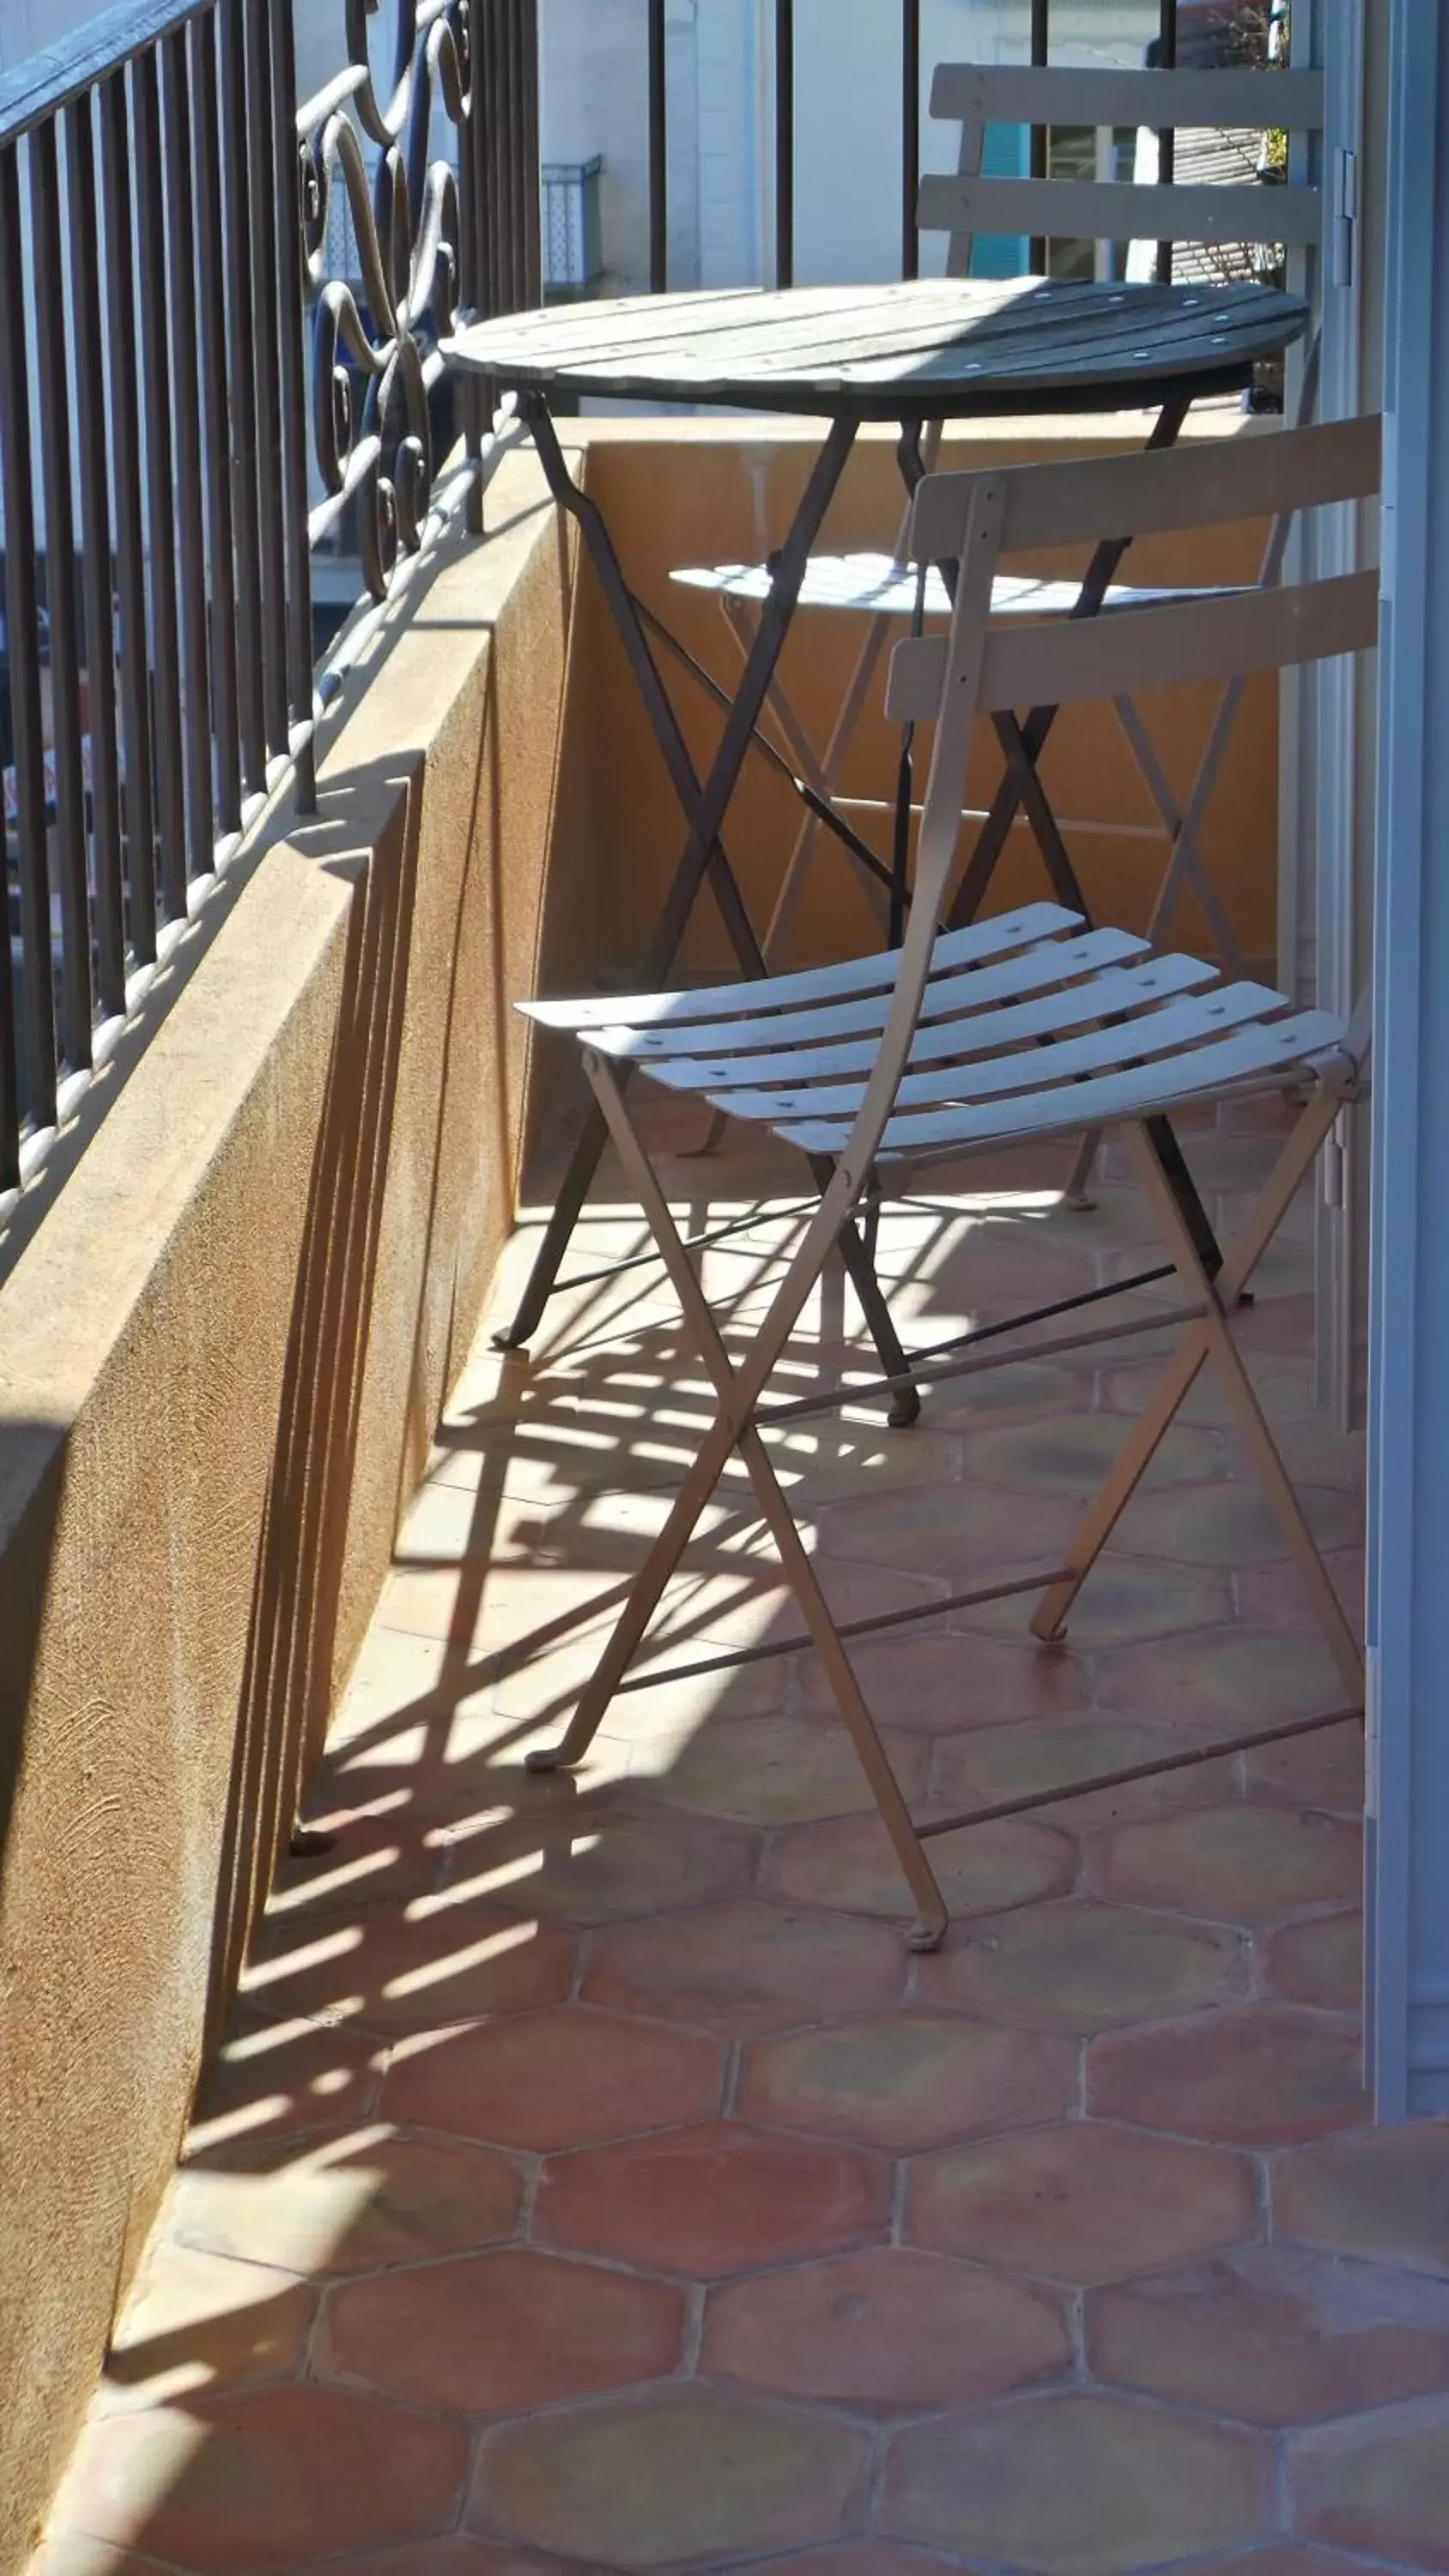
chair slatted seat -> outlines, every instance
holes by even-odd
[[[896,618],[921,614],[933,621],[948,621],[952,604],[945,582],[936,566],[927,567],[922,588],[916,570],[880,553],[860,552],[837,556],[812,556],[799,592],[797,608]],[[993,587],[993,615],[1065,616],[1071,613],[1080,595],[1079,583],[1024,575],[1002,575]],[[762,605],[769,597],[770,575],[764,564],[677,569],[670,577],[678,583],[724,598]],[[1157,588],[1113,584],[1106,592],[1101,613],[1199,595],[1192,587]]]

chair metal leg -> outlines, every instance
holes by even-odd
[[[1202,1261],[1146,1126],[1133,1131],[1144,1177],[1150,1173],[1149,1195],[1168,1236],[1168,1246],[1195,1312],[1151,1399],[1128,1436],[1106,1480],[1084,1516],[1066,1553],[1073,1572],[1046,1590],[1029,1625],[1042,1643],[1061,1639],[1070,1609],[1201,1369],[1223,1351],[1214,1329],[1214,1317],[1230,1342],[1225,1316],[1240,1296],[1343,1105],[1326,1094],[1317,1098],[1300,1118],[1215,1279]],[[1263,1435],[1272,1442],[1248,1388]],[[1199,1300],[1212,1310],[1204,1317]]]
[[[650,1621],[731,1450],[738,1447],[812,1641],[818,1650],[917,1910],[910,1946],[923,1950],[938,1947],[949,1921],[944,1900],[753,1417],[756,1399],[813,1283],[798,1255],[761,1331],[748,1370],[736,1371],[681,1240],[664,1194],[630,1120],[613,1065],[590,1051],[586,1065],[630,1184],[637,1194],[720,1402],[721,1411],[636,1582],[598,1671],[587,1689],[560,1748],[529,1758],[534,1769],[548,1769],[581,1758]]]
[[[1171,1190],[1142,1130],[1133,1130],[1132,1141],[1144,1188],[1153,1205],[1189,1294],[1208,1301],[1201,1331],[1206,1355],[1219,1370],[1256,1469],[1300,1571],[1339,1671],[1351,1693],[1362,1695],[1364,1680],[1362,1656],[1279,1453],[1221,1306]]]

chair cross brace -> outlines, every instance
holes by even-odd
[[[1108,1772],[1089,1775],[1052,1788],[919,1823],[916,1830],[923,1841],[990,1823],[1010,1819],[1088,1795],[1111,1790],[1355,1722],[1364,1724],[1364,1709],[1360,1705],[1302,1718],[1231,1738],[1214,1740],[1189,1750]]]

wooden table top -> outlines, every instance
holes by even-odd
[[[1259,284],[1099,284],[1021,278],[1002,281],[930,281],[765,292],[745,289],[622,299],[528,312],[466,327],[442,345],[449,361],[520,391],[890,420],[1140,408],[1173,393],[1196,397],[1245,385],[1255,362],[1276,355],[1304,335],[1310,316],[1304,300]]]

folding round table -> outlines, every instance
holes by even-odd
[[[516,394],[554,499],[577,521],[685,817],[686,842],[638,979],[645,989],[665,984],[706,874],[743,972],[761,974],[765,963],[722,840],[727,812],[771,687],[812,549],[862,423],[899,423],[898,462],[908,493],[919,480],[925,424],[1070,412],[1156,411],[1148,446],[1171,446],[1194,402],[1245,389],[1256,365],[1302,338],[1311,320],[1305,300],[1264,285],[1081,283],[1023,278],[999,282],[945,280],[778,291],[728,290],[568,306],[466,325],[443,344],[447,361]],[[782,546],[770,557],[770,590],[706,777],[696,772],[649,636],[660,631],[631,592],[599,506],[568,471],[553,409],[587,398],[817,416],[829,425]],[[997,724],[1008,767],[960,883],[953,920],[978,906],[1017,811],[1024,806],[1060,895],[1065,854],[1035,771],[1056,711],[1041,707]],[[597,1107],[587,1116],[504,1348],[526,1343],[541,1318],[602,1153],[606,1131]],[[905,1365],[863,1241],[852,1231],[840,1248],[886,1368]],[[1072,614],[1096,615],[1126,547],[1104,530]],[[1206,1258],[1217,1248],[1169,1127],[1158,1148]]]

